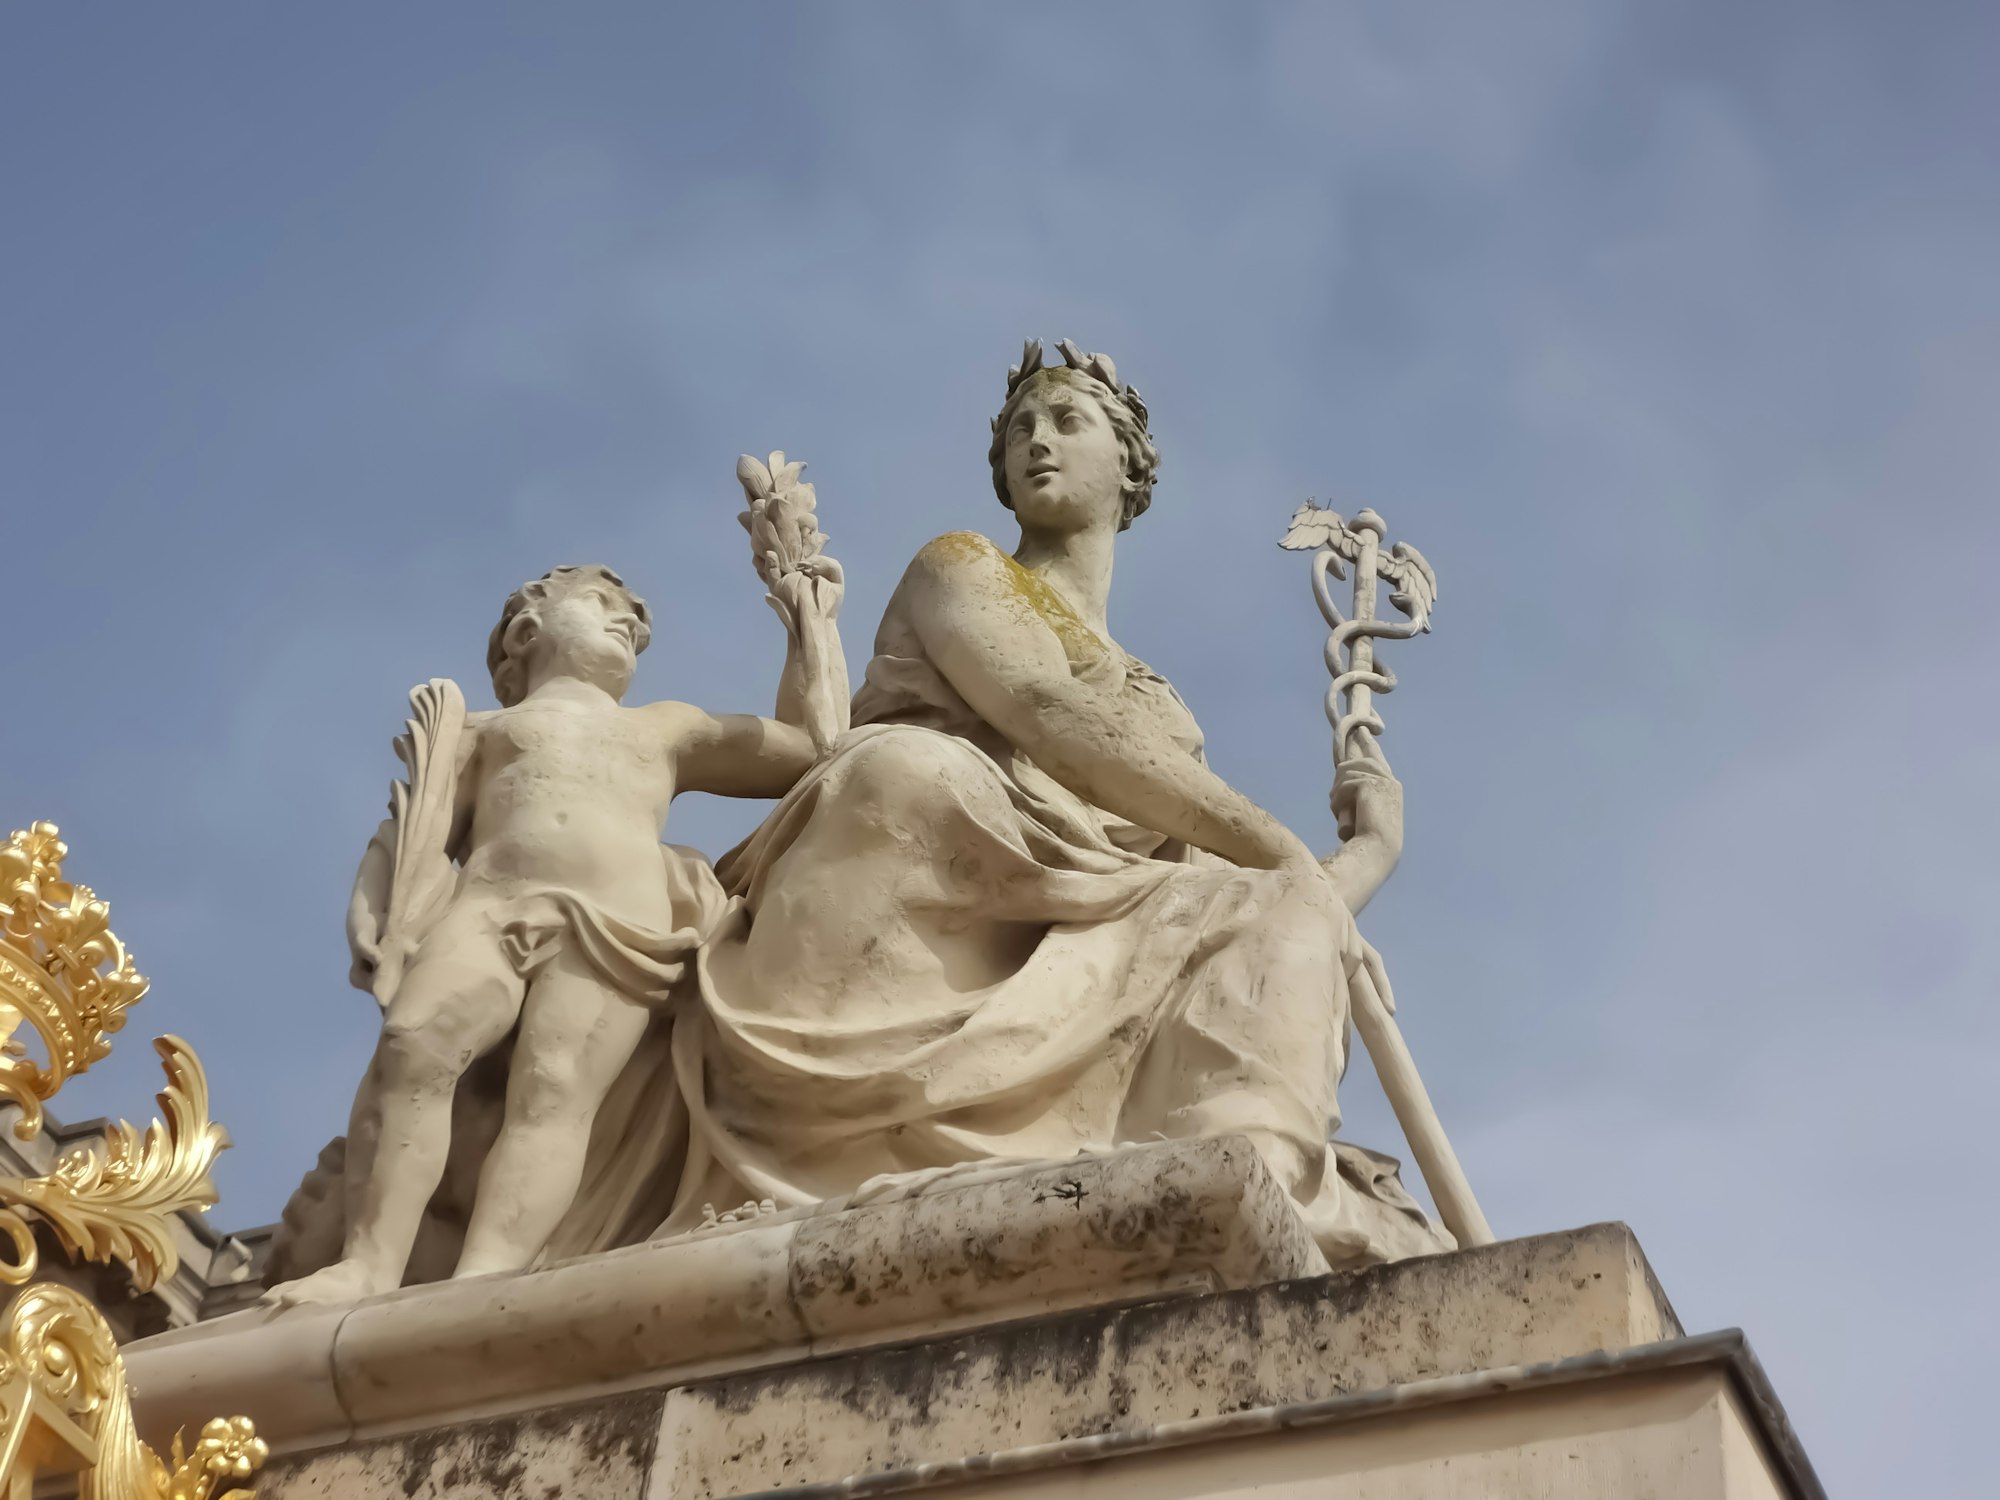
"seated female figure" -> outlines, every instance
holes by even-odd
[[[1390,871],[1401,845],[1400,789],[1375,762],[1341,768],[1348,839],[1324,865],[1289,831],[1205,766],[1199,727],[1167,682],[1116,645],[1105,618],[1116,539],[1148,505],[1157,463],[1144,406],[1107,360],[1063,344],[1064,367],[1044,368],[1035,345],[1011,376],[989,454],[994,486],[1022,529],[1012,555],[972,532],[941,536],[917,554],[885,612],[849,735],[719,870],[741,907],[713,938],[701,969],[703,1004],[675,1025],[674,1070],[689,1113],[689,1154],[665,1233],[699,1224],[703,1206],[765,1199],[782,1208],[849,1194],[868,1179],[991,1161],[1058,1158],[1166,1137],[1245,1136],[1300,1206],[1335,1265],[1449,1248],[1396,1181],[1392,1161],[1330,1142],[1346,1055],[1348,978],[1369,956],[1352,918]]]

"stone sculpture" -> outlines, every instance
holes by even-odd
[[[1400,790],[1379,758],[1353,757],[1340,768],[1354,833],[1324,866],[1300,839],[1205,766],[1200,729],[1165,679],[1116,645],[1105,620],[1116,539],[1149,505],[1158,461],[1145,405],[1105,358],[1062,344],[1063,365],[1045,366],[1035,343],[1010,375],[988,455],[994,490],[1022,530],[1011,552],[970,531],[945,535],[920,550],[886,608],[848,734],[717,871],[740,904],[708,939],[699,995],[674,1028],[675,1079],[688,1116],[689,1152],[663,1233],[697,1227],[703,1204],[769,1199],[788,1208],[982,1163],[1061,1158],[1164,1137],[1247,1136],[1298,1204],[1336,1266],[1445,1247],[1380,1157],[1329,1141],[1346,1044],[1348,988],[1380,967],[1352,920],[1392,869],[1401,846]]]
[[[1351,526],[1338,515],[1309,501],[1295,512],[1280,547],[1313,553],[1312,582],[1314,598],[1330,630],[1323,654],[1332,679],[1325,698],[1337,775],[1333,806],[1344,841],[1354,834],[1354,803],[1338,778],[1338,766],[1354,755],[1378,756],[1375,738],[1384,727],[1371,695],[1393,691],[1396,678],[1374,659],[1376,639],[1407,639],[1430,630],[1430,611],[1437,594],[1436,574],[1418,551],[1402,542],[1383,552],[1384,523],[1372,510],[1362,509]],[[1396,1022],[1385,975],[1381,982],[1356,987],[1353,1019],[1445,1222],[1461,1246],[1489,1243],[1494,1238],[1438,1119]],[[1352,614],[1344,616],[1332,595],[1328,577],[1343,577],[1343,561],[1354,569]],[[1382,583],[1391,585],[1390,604],[1406,617],[1400,622],[1377,616],[1377,593]]]
[[[1115,541],[1150,502],[1158,459],[1140,397],[1110,361],[1064,342],[1052,367],[1037,343],[1010,373],[987,456],[1021,538],[1011,552],[971,531],[925,545],[885,610],[850,728],[830,702],[838,580],[800,568],[816,547],[811,521],[782,517],[776,493],[802,488],[780,454],[742,477],[759,571],[788,627],[816,705],[814,733],[744,720],[730,739],[755,766],[726,776],[714,722],[683,705],[617,711],[644,615],[612,579],[590,571],[522,603],[495,634],[496,691],[552,699],[547,720],[519,708],[466,717],[465,743],[549,755],[551,776],[627,765],[633,782],[615,812],[577,777],[535,807],[542,847],[573,850],[560,871],[506,864],[505,880],[484,891],[479,831],[514,808],[504,768],[460,771],[466,806],[497,803],[484,825],[475,817],[435,933],[416,948],[408,979],[390,1003],[373,1081],[363,1087],[345,1159],[336,1149],[301,1188],[274,1256],[274,1274],[297,1275],[331,1254],[329,1224],[346,1224],[347,1259],[281,1297],[332,1298],[701,1230],[725,1220],[916,1190],[939,1176],[1167,1139],[1245,1137],[1292,1199],[1336,1268],[1451,1248],[1399,1183],[1393,1161],[1332,1138],[1355,995],[1389,992],[1353,919],[1392,871],[1401,849],[1401,788],[1366,734],[1338,761],[1335,804],[1344,840],[1325,860],[1208,767],[1201,732],[1170,683],[1116,644],[1106,622]],[[697,855],[667,852],[639,833],[677,786],[783,795],[760,829],[712,870]],[[533,985],[541,974],[586,996],[538,1022]],[[527,724],[605,728],[557,750]],[[417,807],[423,706],[406,757]],[[367,975],[394,957],[358,943]],[[362,910],[392,909],[394,893],[361,897]]]
[[[421,689],[402,754],[410,772],[356,886],[356,976],[387,1008],[383,1046],[355,1109],[356,1144],[335,1143],[295,1199],[273,1259],[291,1300],[346,1299],[394,1277],[422,1281],[535,1261],[528,1269],[366,1298],[359,1306],[257,1308],[145,1340],[129,1351],[138,1418],[156,1432],[220,1409],[255,1415],[270,1495],[888,1495],[955,1484],[986,1495],[1319,1493],[1817,1497],[1823,1493],[1740,1333],[1686,1337],[1628,1230],[1613,1224],[1495,1244],[1397,1030],[1386,972],[1354,921],[1398,861],[1403,796],[1376,743],[1392,677],[1375,648],[1428,630],[1436,576],[1373,515],[1301,508],[1281,544],[1307,554],[1326,639],[1339,849],[1324,859],[1210,769],[1188,707],[1109,633],[1107,601],[1118,537],[1148,507],[1158,463],[1146,407],[1108,360],[1065,343],[1053,368],[1032,343],[1009,378],[988,454],[994,490],[1021,526],[1016,546],[957,531],[923,546],[886,604],[864,684],[849,703],[832,619],[840,588],[795,464],[743,459],[753,560],[795,647],[778,725],[741,720],[743,761],[725,777],[703,752],[726,737],[688,707],[618,708],[644,614],[613,576],[573,569],[525,589],[495,637],[497,713],[470,715],[444,683]],[[1445,1224],[1434,1228],[1383,1158],[1333,1139],[1350,1023],[1364,1042]],[[724,784],[779,795],[758,830],[715,864],[656,842],[673,787]]]
[[[454,685],[437,681],[412,694],[417,713],[402,749],[411,773],[362,864],[348,928],[358,968],[384,1009],[381,1037],[347,1136],[348,1206],[341,1259],[272,1293],[279,1302],[342,1302],[400,1285],[451,1147],[453,1099],[473,1063],[516,1036],[497,1138],[485,1158],[455,1275],[522,1269],[538,1256],[577,1195],[598,1110],[637,1051],[656,1008],[667,1005],[702,937],[691,856],[659,842],[669,803],[683,789],[768,798],[786,791],[843,726],[822,716],[808,733],[808,700],[844,701],[845,675],[832,625],[841,591],[839,567],[814,548],[784,560],[767,551],[768,584],[792,641],[775,720],[708,713],[685,703],[620,704],[651,631],[647,606],[607,567],[559,567],[514,593],[492,633],[487,657],[499,710],[468,715]],[[782,466],[776,480],[764,471],[752,514],[776,535],[764,512],[789,511],[793,542],[812,498]]]

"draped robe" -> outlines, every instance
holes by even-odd
[[[552,1260],[681,1233],[747,1204],[796,1209],[982,1164],[1059,1159],[1157,1139],[1242,1134],[1257,1144],[1336,1268],[1453,1248],[1401,1185],[1395,1160],[1333,1139],[1348,1044],[1348,992],[1373,957],[1329,884],[1312,872],[1240,868],[1116,817],[1070,792],[977,715],[929,659],[898,595],[889,603],[847,736],[715,870],[690,849],[663,848],[674,893],[674,927],[703,936],[692,970],[657,1012],[597,1117],[579,1195],[541,1259]],[[501,1111],[510,1046],[469,1072],[458,1093],[451,1160],[412,1258],[410,1282],[449,1275]],[[1049,591],[1022,591],[1064,642],[1074,676],[1100,692],[1121,695],[1176,753],[1202,756],[1202,732],[1166,679],[1087,628]],[[338,1142],[288,1205],[271,1280],[303,1274],[339,1253]],[[977,955],[975,983],[940,950],[950,945]],[[616,944],[593,923],[591,941]]]
[[[1244,1133],[1260,1146],[1336,1266],[1452,1248],[1402,1188],[1392,1160],[1331,1140],[1347,1046],[1347,992],[1369,953],[1329,883],[1313,872],[1242,869],[1117,818],[1068,791],[978,716],[928,657],[897,595],[886,614],[846,738],[718,869],[730,902],[697,961],[698,992],[675,1017],[671,1052],[688,1151],[660,1235],[700,1226],[708,1210],[766,1201],[780,1208],[825,1202],[870,1182],[982,1163],[1060,1158],[1147,1140]],[[1102,693],[1120,694],[1182,754],[1201,756],[1202,733],[1166,680],[1080,623],[1051,593],[1023,591],[1065,642],[1074,675]],[[976,983],[954,974],[945,941],[980,953]]]

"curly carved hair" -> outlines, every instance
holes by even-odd
[[[1125,453],[1125,472],[1122,484],[1123,505],[1119,525],[1121,531],[1148,508],[1161,459],[1148,431],[1148,411],[1136,388],[1119,383],[1115,365],[1108,355],[1085,353],[1067,338],[1057,344],[1065,367],[1045,368],[1040,340],[1025,341],[1021,364],[1009,369],[1006,400],[993,421],[989,460],[995,492],[1003,505],[1013,510],[1005,473],[1005,429],[1023,395],[1034,381],[1060,381],[1094,398],[1120,440]]]
[[[516,624],[524,619],[536,621],[538,607],[577,588],[596,583],[609,583],[626,598],[639,622],[634,652],[644,652],[651,639],[651,619],[648,607],[612,569],[601,565],[560,566],[518,588],[506,603],[500,619],[489,636],[487,663],[495,695],[502,707],[512,707],[524,697],[523,666]]]

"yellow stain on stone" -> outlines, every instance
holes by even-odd
[[[978,532],[960,531],[939,536],[922,549],[928,558],[949,565],[987,564],[991,572],[1056,635],[1072,665],[1099,663],[1110,653],[1106,642],[1082,620],[1073,608],[1052,586]]]

